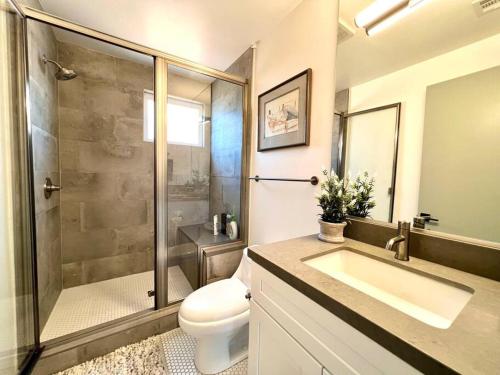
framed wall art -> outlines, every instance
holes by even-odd
[[[312,70],[308,69],[258,96],[258,152],[289,147],[305,145],[309,145],[310,121],[311,83]]]

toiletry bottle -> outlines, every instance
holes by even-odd
[[[221,234],[226,235],[226,231],[227,215],[226,213],[222,213],[221,216]]]
[[[218,216],[216,213],[213,218],[213,235],[216,236],[218,235]]]

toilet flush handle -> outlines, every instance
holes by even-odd
[[[245,296],[246,299],[249,300],[251,299],[251,294],[250,290],[247,290],[247,292]]]

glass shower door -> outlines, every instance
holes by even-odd
[[[28,43],[31,135],[32,143],[34,201],[36,230],[36,246],[38,273],[38,298],[41,341],[45,343],[66,336],[92,332],[110,322],[154,308],[154,299],[148,292],[154,289],[155,226],[154,219],[154,145],[150,136],[150,124],[154,124],[154,59],[150,56],[30,19],[28,23]]]
[[[168,220],[168,303],[172,303],[183,299],[193,291],[201,286],[203,270],[202,254],[204,249],[225,244],[239,239],[238,229],[240,222],[243,129],[243,90],[242,86],[170,64],[168,70],[167,132]],[[231,222],[235,232],[230,234]]]
[[[35,333],[35,324],[33,288],[33,262],[31,242],[29,202],[28,179],[26,164],[26,138],[24,108],[24,64],[23,19],[16,12],[8,1],[0,0],[0,151],[0,237],[0,374],[15,374],[27,366],[39,346]]]

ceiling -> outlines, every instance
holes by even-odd
[[[255,42],[259,40],[297,6],[303,0],[209,0],[89,0],[40,0],[44,11],[100,31],[160,50],[220,70],[224,70]]]
[[[487,37],[500,33],[500,10],[493,11],[480,17],[477,16],[471,4],[472,0],[428,0],[419,8],[397,23],[375,35],[371,37],[367,36],[363,29],[357,29],[353,23],[354,16],[361,10],[373,2],[372,0],[340,0],[340,19],[356,32],[353,36],[338,45],[336,66],[337,72],[337,91],[350,87],[431,58]]]

